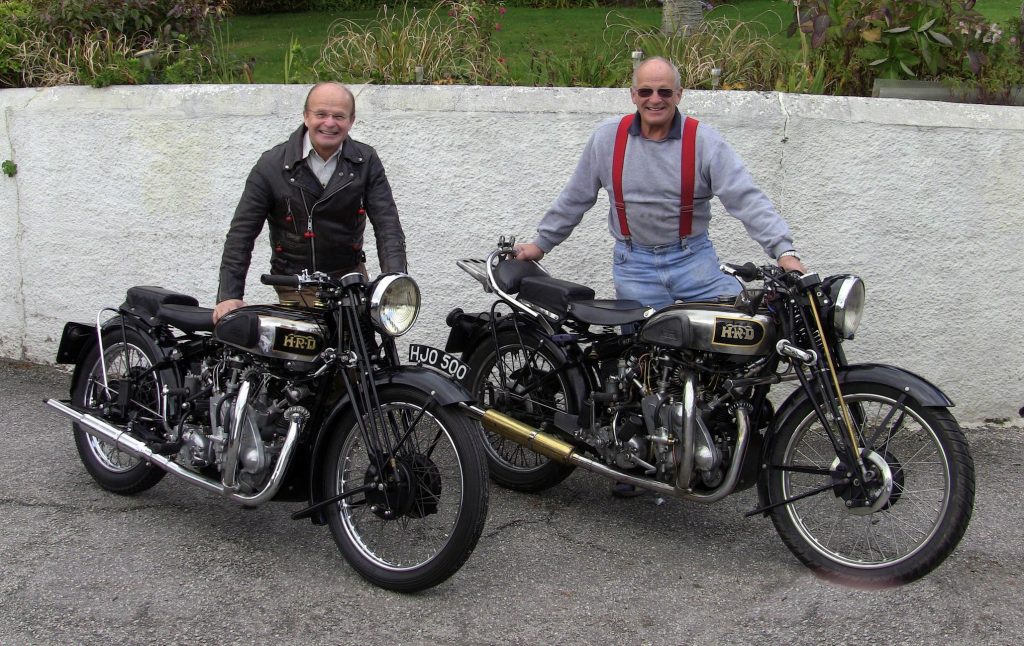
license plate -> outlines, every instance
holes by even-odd
[[[468,365],[454,356],[436,348],[429,346],[414,344],[410,344],[408,357],[410,362],[434,368],[460,381],[464,379],[468,373]]]

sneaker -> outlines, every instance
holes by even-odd
[[[619,482],[614,482],[611,488],[611,492],[614,497],[621,498],[630,498],[639,496],[643,494],[644,490],[631,484]]]

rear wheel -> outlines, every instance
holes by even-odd
[[[152,339],[131,328],[112,327],[103,334],[103,356],[101,361],[100,347],[93,347],[77,370],[72,389],[72,403],[115,425],[127,428],[136,435],[154,427],[160,421],[162,391],[164,384],[174,388],[177,382],[170,371],[153,370],[161,354]],[[129,495],[143,491],[155,485],[165,475],[164,471],[117,449],[113,443],[96,438],[75,424],[73,428],[77,449],[87,471],[101,487],[115,493]]]
[[[466,380],[470,391],[482,406],[493,409],[549,434],[553,431],[555,412],[577,414],[580,394],[569,373],[562,368],[565,360],[532,335],[519,336],[511,330],[498,334],[498,352],[489,341],[478,348],[469,359],[469,373]],[[503,487],[525,492],[541,491],[558,484],[572,473],[574,467],[551,460],[493,432],[483,430],[484,444],[491,479]]]
[[[405,438],[392,455],[377,459],[368,450],[354,414],[350,412],[340,423],[327,448],[322,492],[325,500],[346,492],[354,492],[327,510],[327,519],[333,536],[343,556],[363,577],[378,586],[401,592],[412,592],[435,586],[454,574],[471,555],[485,524],[488,502],[486,466],[472,422],[457,410],[428,405],[429,395],[403,386],[380,389],[379,394],[384,428],[380,430],[397,444],[397,438]],[[369,430],[374,424],[369,415],[363,421]]]
[[[868,483],[845,482],[855,470],[842,463],[809,402],[796,411],[774,437],[768,476],[770,501],[774,503],[817,490],[823,491],[772,510],[771,515],[780,536],[794,554],[819,575],[853,585],[876,588],[915,581],[935,568],[950,554],[964,534],[972,513],[974,493],[974,467],[965,437],[955,419],[946,409],[925,407],[892,388],[874,384],[855,384],[843,389],[861,439],[863,460],[874,475]]]

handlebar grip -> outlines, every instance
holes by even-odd
[[[757,266],[750,262],[748,262],[743,265],[737,265],[729,263],[723,263],[722,268],[728,273],[746,282],[750,282],[761,278],[761,273]]]
[[[260,279],[262,284],[267,285],[295,288],[299,288],[299,280],[297,276],[293,275],[284,275],[262,274]]]

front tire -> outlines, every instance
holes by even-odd
[[[564,360],[533,335],[518,336],[513,330],[498,333],[498,353],[489,341],[477,349],[468,360],[469,372],[465,380],[470,391],[481,406],[494,409],[519,421],[545,432],[552,432],[555,411],[578,415],[578,403],[583,396],[573,377],[563,368]],[[482,431],[490,476],[495,483],[513,490],[531,493],[545,490],[558,484],[572,473],[575,467],[551,460],[493,432]],[[503,370],[499,370],[496,354],[501,359]]]
[[[153,427],[160,417],[163,386],[175,387],[178,383],[171,370],[151,370],[160,360],[160,352],[152,339],[134,329],[114,326],[103,333],[103,362],[98,345],[92,348],[76,371],[72,389],[72,403],[102,417],[103,408],[118,401],[120,388],[129,388],[126,409],[120,419],[107,419],[116,426]],[[96,438],[75,424],[73,429],[77,450],[87,471],[102,488],[121,495],[133,495],[152,487],[166,475],[164,471],[117,449],[112,443]],[[104,363],[106,368],[106,381],[104,381]]]
[[[399,592],[414,592],[440,584],[456,572],[469,557],[479,538],[486,519],[488,500],[486,465],[473,424],[459,411],[430,404],[428,395],[416,389],[395,386],[379,389],[384,431],[390,438],[407,437],[393,457],[387,455],[382,473],[377,460],[371,459],[353,412],[346,413],[326,447],[322,495],[325,499],[378,482],[385,486],[354,494],[327,508],[328,525],[343,556],[359,574],[375,585]],[[364,420],[368,430],[374,427],[369,415]]]
[[[863,490],[839,483],[850,469],[842,465],[810,403],[805,403],[792,413],[773,439],[768,476],[769,501],[776,503],[824,486],[826,491],[771,510],[771,517],[782,539],[796,557],[822,577],[858,587],[888,587],[918,580],[939,565],[954,549],[965,532],[972,513],[974,494],[974,468],[967,442],[956,420],[946,409],[925,407],[890,387],[874,384],[852,384],[843,389],[864,449],[865,462],[881,475]],[[807,468],[818,469],[818,474],[806,473]]]

